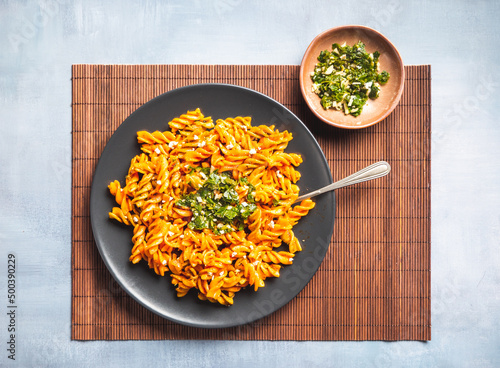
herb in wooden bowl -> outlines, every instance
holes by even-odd
[[[366,52],[365,45],[360,41],[353,46],[334,43],[331,51],[325,50],[321,51],[318,57],[318,62],[310,76],[313,82],[312,89],[321,99],[321,105],[325,110],[332,108],[343,111],[346,115],[359,116],[368,99],[378,99],[380,92],[380,86],[386,84],[391,76],[387,71],[378,72],[380,55],[378,51],[371,53]]]

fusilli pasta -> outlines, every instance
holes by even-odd
[[[299,189],[296,183],[301,177],[296,168],[302,161],[300,154],[284,152],[293,135],[287,131],[277,131],[274,126],[252,126],[250,117],[237,117],[214,121],[196,109],[169,121],[170,131],[154,132],[138,131],[137,137],[142,153],[133,158],[123,187],[117,179],[108,186],[118,205],[111,210],[108,217],[133,227],[131,262],[136,263],[144,259],[158,275],[170,274],[179,297],[185,296],[191,289],[197,289],[199,299],[232,306],[235,293],[246,287],[263,288],[267,277],[279,277],[282,265],[292,265],[295,253],[302,250],[301,244],[294,234],[293,229],[297,222],[316,205],[310,198],[292,207],[298,196]],[[211,182],[227,185],[221,191],[207,186]],[[206,197],[199,195],[204,189]]]

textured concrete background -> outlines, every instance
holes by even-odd
[[[150,364],[172,367],[286,366],[291,367],[343,366],[348,367],[500,367],[500,162],[500,125],[498,121],[500,5],[498,1],[429,0],[421,1],[292,1],[284,2],[228,0],[175,2],[167,1],[0,0],[0,337],[0,366],[37,367],[100,366],[120,367]],[[370,26],[385,34],[399,49],[405,64],[432,64],[432,114],[432,342],[275,342],[175,341],[78,342],[70,340],[70,275],[71,63],[122,63],[299,64],[304,51],[315,35],[328,28],[346,24],[361,24]],[[12,252],[16,256],[16,361],[8,360],[7,256]]]

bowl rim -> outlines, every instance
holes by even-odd
[[[340,128],[347,129],[362,129],[376,124],[385,119],[395,108],[399,103],[404,88],[405,76],[404,63],[398,50],[388,38],[378,31],[369,27],[361,25],[343,25],[327,29],[315,36],[308,46],[302,58],[299,73],[299,78],[301,93],[306,103],[315,116],[327,124]],[[366,32],[371,32],[375,34],[386,42],[388,46],[392,49],[396,57],[401,75],[401,81],[394,99],[391,105],[384,114],[370,122],[362,125],[346,125],[337,123],[326,118],[313,109],[306,97],[307,93],[305,89],[304,78],[307,77],[305,69],[305,63],[308,58],[311,51],[315,44],[326,35],[330,33],[349,29],[356,30],[362,30]]]

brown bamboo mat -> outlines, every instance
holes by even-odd
[[[361,130],[340,130],[319,122],[307,108],[299,91],[298,66],[266,65],[236,66],[230,65],[73,65],[72,74],[72,338],[79,340],[169,339],[293,340],[431,340],[430,316],[430,175],[431,83],[430,66],[407,66],[404,92],[400,103],[393,113],[380,124]],[[89,216],[89,196],[93,172],[101,152],[115,129],[138,107],[159,94],[181,86],[208,82],[235,84],[259,91],[283,103],[307,125],[317,139],[329,162],[334,180],[342,178],[375,161],[386,160],[392,165],[392,173],[387,177],[337,191],[337,206],[334,232],[328,252],[318,272],[304,290],[286,306],[273,314],[253,324],[229,329],[201,329],[182,326],[161,318],[139,305],[116,284],[101,259],[93,239]]]

